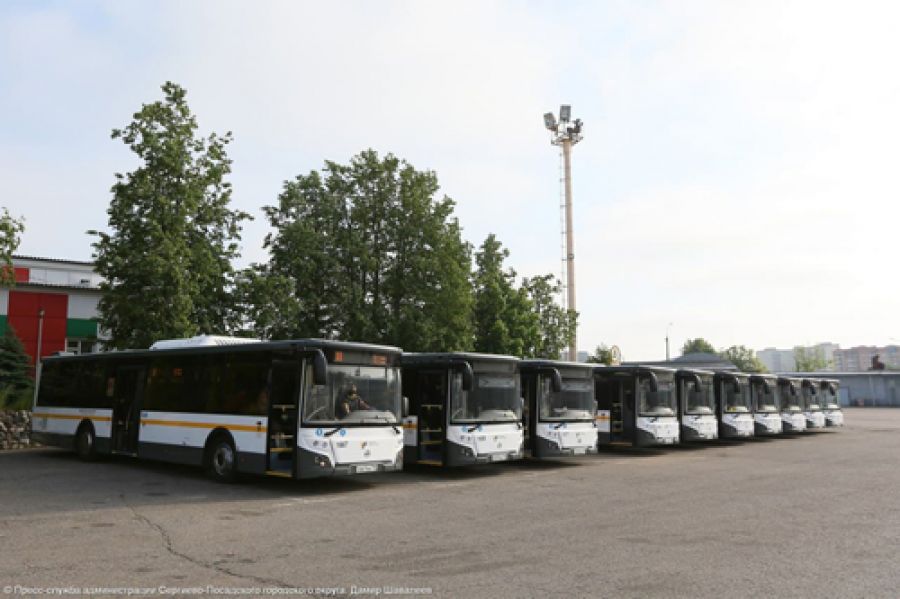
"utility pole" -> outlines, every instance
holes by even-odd
[[[565,216],[564,222],[565,254],[563,259],[566,263],[564,287],[566,294],[566,310],[576,311],[573,217],[572,195],[571,158],[571,147],[582,140],[582,122],[579,118],[571,122],[571,105],[561,105],[558,122],[553,112],[543,114],[545,127],[552,133],[551,143],[561,147],[563,157],[564,173],[563,177],[565,198],[564,202]],[[569,348],[569,361],[577,361],[577,328]]]

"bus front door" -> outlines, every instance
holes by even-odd
[[[446,423],[445,406],[448,395],[448,379],[447,372],[442,370],[421,372],[418,378],[419,384],[418,394],[419,404],[417,427],[418,463],[437,465],[444,465],[444,448],[446,436]]]
[[[274,360],[272,366],[269,393],[269,407],[267,433],[267,463],[266,474],[288,477],[296,476],[295,465],[297,449],[298,416],[300,381],[300,365],[298,361],[284,360]]]
[[[140,421],[140,401],[143,389],[144,375],[144,368],[137,366],[126,366],[117,368],[114,390],[114,399],[112,419],[112,450],[117,453],[136,454]]]

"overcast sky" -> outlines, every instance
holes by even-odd
[[[898,162],[900,133],[900,5],[890,2],[316,2],[45,2],[4,0],[0,6],[0,205],[27,219],[22,254],[90,260],[88,229],[104,227],[114,172],[133,169],[134,159],[109,130],[125,125],[141,104],[161,98],[160,85],[170,79],[184,86],[203,133],[233,131],[234,203],[259,217],[245,228],[242,263],[265,260],[261,246],[266,230],[259,208],[274,202],[284,180],[371,147],[437,172],[445,194],[456,200],[465,237],[476,246],[493,231],[511,251],[510,264],[523,276],[560,271],[558,150],[551,146],[540,115],[565,101],[585,123],[585,139],[573,151],[579,347],[617,343],[628,360],[662,358],[668,322],[674,350],[688,337],[703,336],[719,347],[742,343],[756,349],[829,341],[843,345],[900,343]]]

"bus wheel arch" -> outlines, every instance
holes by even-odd
[[[73,443],[73,449],[81,460],[86,461],[93,461],[97,459],[96,434],[92,421],[89,419],[85,419],[80,422],[76,431]]]
[[[216,428],[208,435],[204,450],[204,459],[203,464],[209,476],[217,482],[229,483],[237,481],[238,452],[234,439],[229,430],[222,428]]]

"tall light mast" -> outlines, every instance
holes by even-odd
[[[573,146],[582,140],[582,122],[579,118],[571,122],[571,105],[561,105],[558,122],[553,112],[544,113],[544,120],[545,126],[551,133],[551,144],[561,147],[563,165],[564,203],[565,217],[562,223],[562,235],[565,239],[565,254],[563,258],[566,265],[563,287],[566,293],[566,309],[576,311],[573,220],[571,172],[571,150]],[[577,361],[577,330],[569,347],[569,361]]]

